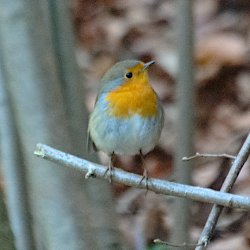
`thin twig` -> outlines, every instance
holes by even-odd
[[[250,153],[250,134],[248,134],[248,135],[235,160],[233,163],[231,168],[222,186],[220,191],[223,192],[228,192],[230,191],[238,176],[240,172]],[[205,249],[211,238],[216,225],[218,221],[220,215],[223,209],[223,207],[218,205],[214,205],[211,211],[204,228],[201,234],[198,243],[203,245],[196,247],[196,250],[200,250]]]
[[[203,153],[196,152],[196,154],[192,156],[188,157],[183,157],[182,159],[183,161],[187,161],[197,158],[203,157],[207,157],[218,158],[216,157],[225,158],[234,159],[237,157],[229,154],[223,153],[219,154]]]
[[[158,179],[150,178],[148,181],[148,190],[167,195],[182,197],[202,202],[205,202],[217,204],[228,207],[241,208],[249,210],[250,208],[250,197],[236,195],[223,193],[206,188],[196,187],[193,186],[180,184]],[[42,144],[38,144],[35,152],[33,153],[36,155],[43,158],[68,167],[74,168],[83,172],[87,173],[87,177],[94,176],[101,178],[105,178],[104,174],[105,174],[107,167],[94,163],[88,161],[69,154],[63,152]],[[146,189],[146,182],[145,180],[141,182],[141,176],[131,173],[126,172],[120,169],[115,168],[112,178],[113,181],[116,182],[139,188]]]
[[[189,243],[185,243],[185,242],[181,244],[177,244],[165,241],[163,241],[159,239],[155,239],[153,242],[157,244],[161,244],[173,247],[180,248],[185,247],[185,249],[198,246],[202,244],[193,243],[195,244]]]

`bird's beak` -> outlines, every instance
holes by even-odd
[[[147,70],[149,67],[155,63],[155,61],[151,61],[149,62],[144,64],[143,71]]]

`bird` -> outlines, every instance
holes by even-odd
[[[109,180],[112,181],[113,169],[113,160],[115,155],[125,155],[129,156],[136,155],[140,155],[143,159],[146,154],[154,149],[159,140],[164,123],[164,116],[163,107],[156,93],[149,82],[148,69],[156,62],[152,61],[145,63],[138,60],[125,60],[116,63],[104,74],[100,82],[100,89],[96,99],[94,108],[89,118],[87,137],[87,142],[88,152],[97,151],[102,151],[109,156],[109,165],[105,174],[109,171]],[[147,167],[143,164],[144,171],[141,181],[146,178],[146,184],[147,186],[148,174]]]

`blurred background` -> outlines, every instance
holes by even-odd
[[[146,62],[153,60],[157,62],[149,71],[151,83],[164,105],[165,124],[159,145],[145,157],[150,177],[173,180],[219,190],[231,164],[231,160],[224,158],[203,158],[195,159],[180,168],[179,163],[181,157],[188,156],[194,152],[237,154],[249,131],[250,125],[250,0],[200,0],[186,1],[186,6],[181,7],[183,0],[126,0],[65,0],[59,1],[3,0],[0,4],[0,168],[0,249],[78,250],[83,249],[172,249],[171,247],[152,244],[155,238],[181,244],[197,242],[212,205],[198,202],[175,204],[179,198],[168,197],[143,190],[95,179],[85,180],[83,174],[70,169],[56,167],[56,165],[33,156],[35,145],[40,142],[90,160],[107,164],[108,158],[104,154],[88,155],[86,151],[86,133],[89,113],[93,108],[100,80],[105,71],[118,61],[126,59],[137,59]],[[250,217],[246,211],[225,209],[220,219],[211,242],[207,249],[216,250],[250,249]],[[140,157],[116,157],[114,165],[130,172],[142,174],[143,170]],[[249,161],[243,169],[232,191],[236,194],[250,195]],[[190,119],[190,130],[181,132],[181,125]],[[188,169],[189,177],[179,177],[180,169]],[[184,139],[188,141],[188,150],[179,150]],[[184,104],[179,99],[190,92],[191,96]],[[188,53],[181,54],[185,49],[179,49],[186,44]],[[194,56],[186,60],[189,54]],[[182,138],[183,133],[189,138]],[[194,18],[183,18],[190,15]],[[185,84],[185,78],[190,85]]]

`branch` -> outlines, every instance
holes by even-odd
[[[233,163],[231,168],[222,186],[220,191],[223,192],[228,192],[230,191],[240,172],[250,153],[250,133],[249,133],[235,160]],[[201,250],[205,248],[210,240],[223,208],[222,206],[214,205],[211,211],[204,228],[201,234],[198,242],[199,246],[195,248],[197,249],[195,250]]]
[[[187,243],[177,244],[165,241],[163,241],[159,239],[155,239],[153,242],[156,244],[166,245],[169,246],[179,248],[183,248],[183,250],[185,246],[186,248],[184,249],[198,246],[200,245],[198,244]]]
[[[115,168],[112,176],[112,180],[119,183],[125,184],[129,186],[146,189],[148,185],[148,190],[167,195],[182,197],[202,202],[214,203],[223,206],[237,208],[241,208],[245,209],[250,210],[250,197],[236,195],[223,193],[206,188],[196,187],[191,186],[182,184],[175,183],[163,180],[151,178],[148,180],[148,184],[146,187],[146,182],[144,179],[140,184],[141,176],[131,173],[126,172],[120,169]],[[35,152],[33,153],[37,156],[68,167],[76,169],[86,173],[85,178],[92,177],[104,178],[105,173],[107,168],[101,165],[94,163],[88,161],[55,149],[43,144],[38,144]]]
[[[206,157],[218,158],[216,157],[225,158],[233,159],[233,161],[236,157],[232,155],[224,153],[220,154],[203,153],[202,153],[196,152],[196,154],[189,157],[183,157],[182,160],[184,161],[188,161],[196,158],[205,157]]]

